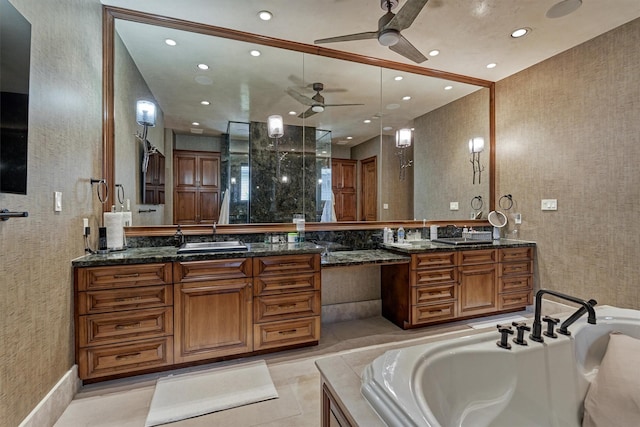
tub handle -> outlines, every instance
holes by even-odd
[[[512,326],[506,325],[502,325],[498,324],[497,327],[498,330],[501,334],[501,339],[496,342],[497,345],[502,348],[511,350],[511,346],[508,341],[508,336],[514,334],[514,332],[511,327]]]

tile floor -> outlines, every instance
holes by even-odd
[[[381,317],[363,319],[323,325],[321,342],[316,346],[172,371],[173,374],[209,369],[215,366],[238,364],[257,359],[265,359],[273,381],[279,394],[279,398],[172,423],[171,427],[224,426],[244,427],[255,426],[267,427],[320,426],[320,376],[313,362],[318,358],[372,346],[389,345],[402,341],[478,327],[478,321],[458,322],[405,331]],[[143,427],[154,390],[156,379],[169,374],[165,372],[87,385],[82,388],[57,422],[54,427]],[[531,312],[519,312],[507,315],[485,318],[481,321],[509,318],[515,315],[531,317]]]

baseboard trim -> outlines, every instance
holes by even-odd
[[[57,383],[38,404],[24,420],[20,423],[19,427],[34,427],[53,426],[68,406],[80,388],[81,382],[78,376],[78,372],[77,365],[73,365],[71,369],[65,373]]]

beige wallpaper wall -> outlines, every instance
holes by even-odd
[[[563,291],[584,298],[595,298],[601,304],[640,308],[640,270],[637,228],[640,211],[640,75],[640,18],[621,27],[499,82],[496,86],[497,146],[497,195],[511,193],[516,203],[512,212],[521,211],[523,221],[518,233],[520,238],[534,240],[538,243],[537,286]],[[558,199],[558,211],[540,211],[542,198]]]
[[[9,0],[32,24],[28,159],[28,192],[27,196],[0,194],[0,208],[29,212],[29,217],[0,222],[0,425],[17,426],[73,364],[72,303],[72,274],[70,261],[83,254],[82,217],[91,217],[92,233],[97,233],[97,214],[99,207],[89,182],[91,177],[100,177],[102,152],[101,137],[101,73],[101,7],[99,1],[73,0],[48,1],[34,0]],[[62,191],[63,212],[53,212],[53,191]]]

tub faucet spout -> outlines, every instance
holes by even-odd
[[[530,339],[537,342],[543,342],[542,333],[541,311],[542,297],[546,294],[552,295],[565,300],[573,302],[582,306],[575,313],[562,323],[561,327],[558,330],[558,332],[566,335],[570,335],[570,332],[566,328],[573,323],[579,318],[586,313],[588,313],[588,323],[592,324],[596,324],[596,318],[594,306],[598,303],[594,300],[585,301],[575,297],[558,292],[549,290],[541,289],[536,293],[535,302],[535,314],[532,333],[530,335]]]

